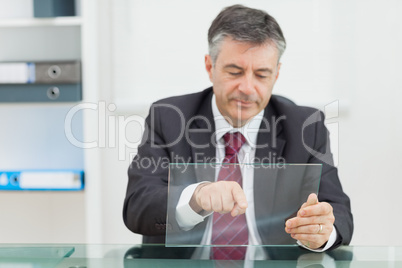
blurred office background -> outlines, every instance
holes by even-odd
[[[233,4],[233,1],[91,0],[76,1],[76,17],[41,19],[33,18],[33,0],[0,0],[0,61],[81,60],[83,69],[83,100],[79,102],[57,103],[0,103],[0,170],[15,169],[80,168],[85,169],[86,183],[84,191],[75,192],[33,191],[0,191],[0,243],[140,243],[142,237],[127,230],[122,219],[122,208],[127,180],[127,170],[141,137],[144,119],[152,102],[163,97],[199,91],[211,86],[204,68],[204,56],[207,52],[207,30],[213,19],[223,7]],[[281,24],[288,46],[282,60],[282,68],[274,92],[290,98],[298,104],[313,106],[326,111],[327,125],[331,131],[332,148],[345,192],[350,196],[355,222],[354,245],[402,245],[402,237],[397,228],[402,220],[401,207],[402,141],[402,109],[400,103],[402,96],[402,16],[402,2],[397,0],[351,0],[347,1],[311,0],[250,0],[235,2],[268,11]],[[78,148],[70,143],[71,137],[64,130],[70,109],[80,110],[71,118],[72,132],[75,141],[81,141],[86,148]]]

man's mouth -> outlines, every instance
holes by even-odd
[[[238,106],[240,106],[244,108],[247,108],[253,106],[254,102],[252,101],[247,101],[236,99],[234,99],[234,100]]]

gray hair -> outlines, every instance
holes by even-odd
[[[214,66],[220,51],[221,43],[225,37],[231,37],[233,40],[250,43],[257,45],[262,45],[271,42],[275,45],[278,51],[278,62],[284,52],[286,47],[286,42],[281,29],[278,23],[274,18],[264,11],[250,8],[240,5],[233,5],[223,9],[214,20],[211,25],[208,32],[209,53],[212,59]]]

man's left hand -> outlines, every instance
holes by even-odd
[[[317,194],[310,194],[306,203],[303,204],[297,214],[297,216],[286,221],[285,231],[290,234],[294,239],[298,240],[306,246],[312,249],[317,249],[323,246],[329,239],[334,227],[333,226],[335,219],[332,206],[325,202],[318,202]]]

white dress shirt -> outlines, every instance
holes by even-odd
[[[225,149],[223,137],[227,132],[239,132],[245,137],[246,141],[240,150],[238,156],[239,164],[241,164],[241,170],[243,182],[243,188],[248,203],[248,207],[245,214],[249,233],[249,245],[262,245],[262,241],[257,228],[255,217],[253,188],[254,178],[253,179],[254,171],[252,165],[243,165],[251,162],[255,155],[258,131],[265,111],[263,110],[253,118],[244,126],[240,128],[234,128],[224,118],[217,107],[215,95],[213,95],[212,102],[212,109],[216,130],[216,153],[217,160],[221,164],[225,156]],[[191,230],[194,226],[208,218],[207,227],[200,245],[210,245],[212,233],[212,217],[209,217],[212,213],[201,215],[192,210],[189,204],[191,198],[196,188],[201,182],[199,183],[190,185],[183,190],[176,208],[176,219],[179,225],[184,231]],[[265,259],[265,254],[261,247],[248,247],[246,255],[246,260],[254,260]],[[209,259],[210,247],[203,247],[196,250],[192,258],[200,259]],[[334,227],[329,240],[324,248],[317,250],[307,249],[318,252],[324,251],[330,247],[335,243],[337,235],[336,229]],[[215,179],[216,182],[219,172],[219,168],[216,168]],[[298,241],[298,245],[304,246]]]

